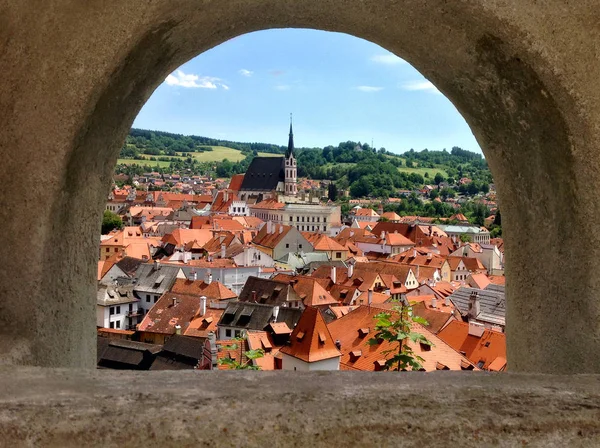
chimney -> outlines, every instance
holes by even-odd
[[[225,244],[221,244],[221,257],[222,259],[226,258],[226,246]]]
[[[370,307],[372,305],[373,297],[373,291],[374,290],[370,289],[368,291],[368,306]]]
[[[385,240],[386,232],[384,231],[382,231],[380,235],[380,238],[383,240]]]
[[[206,275],[206,279],[205,283],[209,285],[212,283],[212,274],[209,269]]]
[[[279,229],[279,233],[282,234],[284,229],[283,226],[280,226]]]
[[[160,268],[160,262],[157,260],[155,260],[154,263],[154,268],[155,270],[159,270]]]
[[[475,322],[470,321],[469,323],[468,334],[479,338],[484,334],[485,330],[485,326],[482,324]]]
[[[468,316],[472,318],[477,318],[477,317],[480,313],[480,299],[477,291],[472,291],[469,298],[469,303]]]
[[[274,306],[272,311],[272,315],[273,319],[272,322],[275,323],[277,322],[277,320],[280,308],[278,307],[280,306]]]
[[[341,343],[339,339],[335,341],[335,345],[338,350],[341,350],[341,346],[342,348]]]
[[[180,325],[176,325],[175,328],[175,334],[177,335],[181,335],[181,327]]]
[[[257,301],[257,291],[253,290],[252,293],[253,302],[256,303]]]
[[[416,258],[417,254],[417,253],[416,249],[413,249],[413,252],[412,257],[415,258]]]
[[[218,368],[218,352],[216,344],[216,336],[215,332],[212,331],[208,333],[208,340],[210,345],[211,357],[211,370],[214,370]]]
[[[191,271],[190,274],[189,279],[192,281],[197,281],[197,275],[196,271]]]
[[[334,266],[331,267],[331,272],[330,276],[333,283],[336,284],[337,277],[336,276],[336,267]]]
[[[201,296],[200,299],[200,316],[204,316],[206,314],[207,298],[206,296]]]
[[[243,251],[244,257],[244,266],[246,266],[246,267],[250,265],[250,251],[249,247],[244,247],[244,253]]]
[[[349,263],[348,268],[348,278],[352,278],[352,277],[354,273],[354,265],[353,263]]]
[[[427,256],[427,260],[432,260],[432,253],[428,253]]]
[[[435,296],[433,296],[431,300],[431,306],[432,308],[436,308],[437,306],[437,300]]]
[[[177,298],[173,297],[172,300],[172,305],[173,307],[177,305]]]

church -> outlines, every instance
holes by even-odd
[[[249,204],[253,204],[261,202],[268,199],[276,199],[280,195],[292,197],[297,196],[298,189],[297,182],[297,161],[295,155],[292,124],[290,120],[290,128],[288,146],[284,157],[255,157],[248,168],[244,176],[238,191],[238,195],[241,200]]]

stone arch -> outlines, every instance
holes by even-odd
[[[567,17],[558,1],[541,6],[534,2],[477,0],[448,2],[441,0],[283,0],[177,1],[108,0],[97,5],[67,0],[33,7],[22,2],[0,2],[0,64],[4,71],[0,94],[0,147],[3,157],[0,172],[7,181],[1,193],[5,252],[10,261],[0,272],[0,353],[8,361],[49,366],[95,366],[94,286],[98,223],[119,149],[130,126],[145,101],[170,72],[199,53],[245,32],[278,27],[300,27],[343,32],[375,42],[412,63],[453,102],[468,122],[483,149],[496,180],[505,225],[508,285],[508,354],[512,370],[547,372],[600,372],[599,279],[591,269],[600,252],[595,232],[581,232],[598,213],[600,201],[586,183],[599,181],[600,101],[597,86],[600,64],[590,49],[600,33],[594,2],[581,1]]]

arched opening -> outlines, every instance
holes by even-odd
[[[3,344],[17,340],[22,350],[9,356],[40,365],[93,366],[93,292],[95,237],[112,170],[125,135],[144,102],[168,74],[190,58],[230,38],[250,31],[278,27],[303,27],[344,32],[373,41],[412,63],[456,105],[471,127],[486,156],[497,184],[507,240],[508,312],[508,354],[513,369],[552,372],[597,371],[600,363],[597,336],[599,308],[594,291],[598,281],[589,269],[596,255],[576,232],[597,209],[597,199],[582,185],[582,179],[596,179],[595,162],[588,149],[598,135],[589,119],[582,119],[580,102],[554,64],[579,79],[567,66],[564,45],[552,46],[538,27],[547,19],[531,9],[516,17],[506,9],[469,3],[434,5],[408,0],[383,7],[379,2],[256,1],[203,6],[191,1],[173,8],[165,2],[155,3],[141,16],[135,5],[120,5],[112,11],[101,11],[99,22],[82,7],[76,12],[41,10],[39,16],[58,15],[73,25],[49,43],[25,35],[31,55],[50,62],[29,76],[31,83],[18,85],[15,74],[0,90],[3,109],[12,111],[1,146],[19,148],[19,157],[10,157],[3,170],[15,174],[25,160],[28,178],[41,180],[36,187],[22,194],[23,181],[8,187],[4,194],[9,205],[21,198],[44,205],[35,211],[21,205],[7,220],[7,246],[14,253],[26,253],[0,274],[5,297],[2,303]],[[28,241],[22,241],[22,222],[38,224]],[[573,351],[587,328],[591,348]],[[27,62],[17,58],[14,74],[27,71]],[[56,264],[44,263],[59,249],[63,255]],[[99,30],[74,39],[76,29]],[[19,50],[11,46],[5,57],[14,59]],[[35,22],[32,14],[25,14],[19,23]],[[71,217],[74,210],[82,217],[75,222]],[[536,50],[536,39],[545,50]]]

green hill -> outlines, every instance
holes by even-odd
[[[454,146],[451,151],[416,151],[412,149],[402,154],[391,153],[383,148],[376,149],[359,142],[349,141],[323,148],[297,148],[298,176],[335,182],[338,189],[349,190],[352,197],[385,197],[395,195],[398,190],[417,189],[426,184],[439,184],[444,181],[452,185],[464,176],[473,179],[472,192],[483,191],[492,180],[485,160],[481,154],[473,153]],[[285,153],[286,147],[263,143],[243,143],[196,136],[188,136],[157,131],[132,129],[121,152],[118,163],[129,166],[138,164],[138,170],[144,167],[157,167],[167,171],[184,171],[194,173],[213,174],[220,177],[229,177],[234,174],[245,172],[253,156],[277,156]]]

